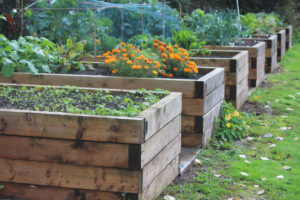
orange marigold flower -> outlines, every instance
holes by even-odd
[[[188,60],[190,59],[188,56],[184,57]]]
[[[163,42],[159,42],[158,41],[159,45],[163,46],[164,43]]]
[[[126,44],[123,42],[119,45],[124,46]]]
[[[184,68],[184,71],[190,73],[192,73],[192,70],[187,68]]]
[[[176,48],[180,47],[176,44],[173,46]]]
[[[169,57],[170,55],[170,59],[174,59],[175,58],[174,54],[170,54]]]
[[[135,57],[135,54],[132,54],[129,56],[134,57]]]
[[[173,78],[173,74],[169,74],[169,77],[172,78]]]
[[[154,43],[153,45],[154,47],[158,47],[158,44]]]
[[[124,49],[121,50],[124,52],[128,51],[124,48]]]
[[[165,60],[168,56],[166,55],[168,54],[163,53],[162,56]]]
[[[166,62],[168,60],[164,59],[163,58],[163,62]]]
[[[167,44],[163,43],[163,46],[166,47],[167,47]]]
[[[115,74],[115,73],[119,70],[115,69],[111,72]]]
[[[168,67],[166,65],[162,67],[165,69]]]
[[[186,52],[183,54],[186,56],[188,56],[188,53]]]
[[[151,61],[147,61],[147,64],[151,64],[152,62]]]
[[[122,55],[124,58],[128,56],[126,55],[128,54],[124,53]]]
[[[157,75],[157,72],[154,70],[151,72],[155,75]]]
[[[183,55],[182,52],[179,52],[178,55],[181,56]]]
[[[132,61],[128,60],[127,63],[128,64],[132,64]]]
[[[143,68],[147,70],[149,68],[147,66],[143,66],[145,67]]]
[[[127,45],[131,48],[132,46],[132,44]]]
[[[101,58],[100,54],[99,56],[98,54],[97,58]]]
[[[197,75],[198,71],[198,68],[194,68],[193,70],[195,74],[196,73]]]
[[[175,71],[179,70],[175,67],[172,69]]]
[[[159,43],[159,42],[156,38],[154,41],[155,43]]]
[[[129,60],[129,58],[124,58],[124,60]]]

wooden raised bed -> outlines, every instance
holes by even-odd
[[[231,50],[248,51],[248,52],[249,60],[248,58],[249,65],[248,86],[251,87],[257,87],[261,84],[264,79],[265,75],[264,68],[265,53],[265,49],[266,47],[265,42],[259,42],[259,43],[255,45],[250,47],[246,46],[210,46],[206,45],[201,47],[203,48],[211,50]]]
[[[264,64],[266,73],[272,73],[277,67],[277,35],[272,35],[269,37],[264,37],[265,35],[259,35],[253,34],[253,37],[256,37],[254,38],[240,38],[244,41],[259,41],[264,42],[266,43],[265,58],[265,62]],[[262,37],[260,36],[264,36]]]
[[[211,50],[210,56],[206,55],[203,55],[199,52],[190,59],[195,62],[198,66],[202,66],[219,67],[225,69],[225,100],[232,103],[236,109],[239,109],[247,99],[241,96],[241,95],[245,89],[248,93],[248,76],[249,72],[248,55],[248,51],[240,51],[218,50]]]
[[[199,73],[206,75],[197,80],[195,79],[185,79],[149,78],[137,78],[127,77],[105,76],[74,75],[54,74],[40,74],[36,76],[33,76],[28,73],[14,73],[12,77],[8,78],[4,77],[0,72],[0,83],[36,84],[37,85],[53,85],[58,86],[71,85],[81,87],[119,89],[123,89],[134,90],[140,88],[144,88],[148,90],[153,90],[157,88],[165,89],[174,92],[182,92],[182,126],[184,130],[188,129],[188,132],[182,131],[182,146],[187,147],[192,147],[197,148],[200,144],[203,148],[212,135],[214,126],[214,116],[219,115],[220,111],[220,107],[223,101],[225,88],[224,81],[224,69],[220,68],[206,67],[199,67]]]
[[[277,61],[281,61],[282,60],[284,55],[285,55],[286,47],[286,31],[284,30],[278,30],[277,32],[276,30],[278,39],[277,44]]]
[[[292,42],[293,38],[292,40],[293,32],[293,27],[290,25],[286,27],[279,27],[275,29],[278,30],[285,30],[286,32],[286,51],[288,51],[291,47],[292,49]]]
[[[123,117],[87,115],[62,113],[0,109],[1,128],[0,143],[0,180],[5,189],[1,189],[1,194],[9,198],[18,199],[52,199],[61,200],[88,194],[89,199],[120,199],[124,194],[126,199],[136,200],[155,199],[162,191],[179,174],[179,157],[181,149],[181,137],[180,130],[182,95],[178,93],[171,93],[135,117]],[[113,92],[119,94],[125,91],[115,90]],[[97,91],[93,88],[90,92]],[[13,85],[18,88],[22,86]],[[35,185],[30,187],[26,185]]]

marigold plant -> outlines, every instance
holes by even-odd
[[[222,105],[221,114],[220,118],[215,118],[215,121],[216,129],[214,133],[214,137],[221,142],[231,142],[235,140],[240,139],[244,137],[248,134],[248,125],[246,124],[250,124],[250,120],[248,120],[248,114],[240,112],[234,109],[234,108],[231,103],[226,103],[225,101]]]
[[[178,45],[170,46],[158,40],[154,40],[153,48],[142,51],[131,44],[120,43],[120,48],[114,49],[103,54],[105,58],[103,67],[114,75],[118,76],[137,77],[146,77],[150,78],[157,77],[171,78],[176,77],[190,77],[194,76],[198,73],[198,69],[195,63],[190,60],[189,55],[185,49],[179,47]]]

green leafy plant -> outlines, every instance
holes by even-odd
[[[183,29],[179,31],[173,30],[173,36],[172,38],[175,44],[177,44],[182,47],[189,51],[195,48],[201,48],[201,44],[204,44],[202,43],[198,43],[197,37],[196,36],[192,30],[187,29]]]
[[[216,129],[214,133],[214,138],[216,138],[222,146],[225,142],[233,142],[234,140],[241,139],[247,135],[248,133],[248,129],[247,124],[250,124],[250,121],[248,119],[248,114],[240,112],[234,109],[234,108],[231,103],[227,103],[225,101],[222,105],[221,110],[221,114],[220,118],[215,117],[215,121]]]
[[[71,68],[77,69],[84,70],[84,67],[79,60],[83,55],[83,49],[85,44],[85,40],[75,43],[70,39],[67,40],[67,45],[56,45],[52,42],[45,38],[40,39],[32,36],[19,37],[18,41],[14,40],[10,41],[2,35],[0,35],[0,69],[5,77],[10,77],[15,72],[29,72],[33,75],[37,75],[39,73],[66,73]]]

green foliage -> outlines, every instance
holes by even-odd
[[[183,29],[178,32],[177,33],[174,29],[173,31],[173,35],[172,40],[173,40],[175,44],[179,45],[179,46],[184,48],[189,51],[193,49],[201,48],[201,44],[199,44],[196,36],[193,31],[192,31],[188,29]]]
[[[300,30],[298,29],[294,29],[293,32],[293,43],[295,44],[296,43],[300,43]]]
[[[128,40],[129,43],[133,45],[133,46],[140,47],[140,49],[145,49],[152,48],[154,43],[155,38],[156,39],[160,41],[162,41],[164,37],[155,35],[157,36],[152,37],[151,34],[144,33],[144,34],[137,35]],[[169,45],[171,45],[173,43],[171,38],[165,38],[165,43]]]
[[[231,103],[226,103],[225,101],[222,105],[220,119],[216,117],[215,120],[216,130],[214,133],[214,137],[219,140],[219,143],[224,144],[223,142],[233,142],[234,140],[241,139],[247,135],[248,133],[248,128],[246,124],[249,124],[250,122],[248,119],[248,114],[240,112],[234,109],[234,108]]]
[[[78,61],[83,55],[83,49],[85,44],[84,40],[75,44],[71,39],[67,39],[67,45],[56,45],[52,42],[45,38],[36,38],[32,36],[19,37],[18,41],[14,40],[10,41],[2,35],[0,35],[0,68],[2,72],[5,77],[10,77],[15,72],[29,72],[33,75],[37,75],[39,73],[66,73],[71,68],[84,70],[83,65]]]
[[[209,45],[218,45],[225,46],[230,45],[234,39],[238,41],[240,37],[247,37],[249,34],[249,30],[241,27],[237,17],[237,13],[233,10],[223,10],[217,11],[219,10],[211,11],[204,15],[204,12],[198,9],[193,12],[190,16],[185,17],[187,21],[185,23],[186,27],[190,28],[195,31],[197,37],[199,41],[202,41]]]

